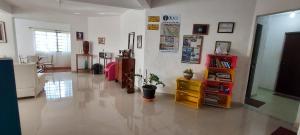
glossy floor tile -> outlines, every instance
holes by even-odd
[[[51,73],[46,76],[48,81],[45,88],[45,92],[36,98],[26,99],[19,100],[20,116],[23,135],[154,135],[248,135],[269,135],[280,126],[295,130],[291,124],[287,123],[237,105],[230,109],[224,109],[205,106],[198,110],[187,107],[183,105],[174,103],[173,95],[158,94],[154,102],[144,102],[139,92],[132,94],[127,94],[125,90],[121,89],[119,85],[113,81],[109,82],[99,75],[67,73]]]
[[[265,102],[265,104],[257,109],[259,111],[260,111],[265,114],[270,115],[276,118],[292,123],[294,123],[296,120],[297,115],[298,111],[299,104],[300,102],[296,100],[280,96],[275,95],[274,96],[273,91],[259,88],[257,91],[257,95],[252,97],[253,98],[257,100]]]

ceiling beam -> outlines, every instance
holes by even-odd
[[[151,0],[137,0],[143,9],[144,8],[151,8]]]

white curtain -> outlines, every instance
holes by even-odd
[[[36,54],[43,57],[42,62],[50,62],[51,56],[53,56],[53,63],[55,67],[70,67],[71,65],[71,46],[70,33],[68,32],[53,31],[43,30],[35,30],[34,33],[35,48]]]

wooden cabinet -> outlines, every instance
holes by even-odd
[[[200,80],[196,80],[192,79],[193,80],[188,80],[184,78],[179,78],[175,81],[177,82],[177,86],[175,98],[175,101],[179,103],[183,103],[184,104],[195,108],[199,108],[201,106],[202,102],[202,93],[201,84],[202,84]]]
[[[122,88],[126,88],[134,86],[134,82],[135,66],[135,60],[134,58],[118,57],[116,59],[116,81],[120,84]]]

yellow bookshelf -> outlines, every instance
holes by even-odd
[[[201,107],[202,103],[202,83],[200,80],[196,80],[194,79],[188,80],[182,77],[181,78],[177,78],[176,83],[177,84],[175,98],[176,103],[180,103],[194,108],[198,108]]]

